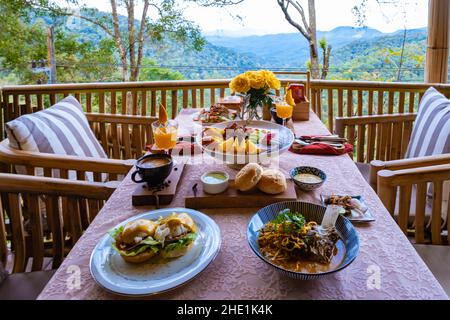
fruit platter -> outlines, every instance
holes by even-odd
[[[275,157],[288,150],[294,140],[294,136],[291,130],[287,128],[274,123],[263,121],[251,121],[237,120],[220,123],[209,126],[203,128],[201,134],[197,136],[196,140],[197,144],[201,146],[204,152],[217,159],[230,164],[242,165],[251,162],[255,162],[260,163]]]

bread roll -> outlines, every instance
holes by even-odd
[[[121,255],[124,260],[129,263],[133,263],[136,264],[144,262],[149,260],[157,254],[152,250],[150,249],[146,251],[139,254],[135,256],[129,256]]]
[[[258,183],[262,175],[263,171],[262,167],[255,163],[249,163],[240,170],[236,176],[235,181],[235,186],[238,190],[243,191],[248,191],[255,187]]]
[[[278,170],[274,169],[266,169],[263,173],[256,187],[263,192],[269,194],[278,194],[284,192],[287,188],[287,184],[286,179],[283,173]]]

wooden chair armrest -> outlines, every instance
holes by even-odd
[[[420,194],[424,196],[427,188],[426,186],[428,182],[440,183],[440,187],[435,186],[435,190],[436,197],[433,201],[438,205],[441,200],[442,202],[442,182],[446,180],[450,180],[450,164],[442,164],[440,165],[428,166],[395,170],[382,170],[377,173],[377,193],[387,210],[393,215],[395,210],[397,194],[397,187],[411,188],[412,185],[417,185]],[[435,209],[435,203],[433,205],[433,215],[441,216],[441,208]],[[411,199],[411,195],[409,190],[409,195],[406,202],[408,206]]]
[[[106,159],[87,157],[70,156],[66,155],[48,154],[15,150],[1,143],[0,146],[0,162],[13,165],[20,165],[56,169],[61,169],[115,174],[127,174],[134,164],[134,160],[126,160]]]
[[[375,160],[371,161],[370,166],[370,182],[373,186],[377,185],[378,176],[378,172],[382,170],[396,170],[412,169],[440,165],[450,164],[450,154],[444,154],[440,155],[436,155],[405,159],[386,161]]]
[[[107,200],[115,190],[115,187],[111,184],[105,183],[71,180],[54,178],[31,176],[26,175],[10,174],[0,173],[0,192],[21,192],[38,194],[42,194],[72,197],[70,196],[101,200]]]

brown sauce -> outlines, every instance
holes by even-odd
[[[307,260],[307,259],[303,260],[291,261],[285,261],[279,266],[287,270],[304,273],[322,273],[331,271],[337,269],[341,265],[345,258],[346,254],[346,250],[344,242],[340,238],[336,243],[334,251],[334,256],[329,264],[325,264]]]

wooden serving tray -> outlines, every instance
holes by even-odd
[[[296,201],[297,199],[296,191],[294,182],[290,180],[287,180],[287,189],[283,194],[273,195],[266,194],[256,189],[248,192],[242,192],[234,188],[234,180],[230,180],[230,187],[224,192],[216,195],[210,194],[204,192],[200,180],[197,184],[197,191],[195,196],[193,189],[189,190],[188,194],[185,199],[185,207],[193,209],[218,208],[244,208],[263,207],[273,203],[285,201]]]
[[[145,183],[137,184],[136,188],[132,196],[132,202],[133,206],[155,205],[158,207],[161,205],[167,205],[171,203],[176,193],[177,187],[181,178],[185,165],[185,163],[178,163],[180,164],[175,164],[170,175],[165,181],[171,181],[170,185],[162,190],[157,192],[148,189]]]

